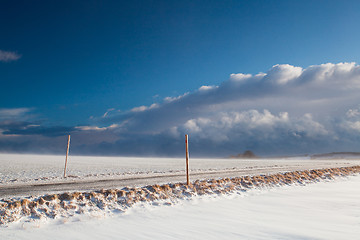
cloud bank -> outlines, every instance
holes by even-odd
[[[0,50],[0,62],[8,62],[15,61],[21,58],[21,55],[18,54],[14,52]]]
[[[304,68],[283,64],[275,65],[264,73],[253,74],[235,73],[230,75],[229,79],[216,86],[204,85],[193,91],[179,96],[167,97],[161,101],[148,106],[137,106],[128,111],[120,111],[115,108],[105,111],[103,115],[93,119],[92,124],[88,126],[60,127],[45,127],[41,124],[35,127],[7,127],[1,124],[2,138],[7,135],[19,136],[36,135],[42,138],[60,139],[65,132],[73,134],[78,139],[77,148],[78,153],[128,155],[166,155],[175,156],[183,154],[183,142],[184,134],[190,134],[192,156],[225,156],[238,153],[248,149],[263,155],[298,154],[338,151],[358,151],[360,144],[360,66],[355,63],[328,63]],[[0,120],[3,114],[0,109]]]

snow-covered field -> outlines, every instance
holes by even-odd
[[[126,186],[139,187],[146,185],[172,183],[185,181],[185,158],[146,158],[110,157],[70,156],[67,169],[68,178],[63,178],[65,156],[43,155],[0,154],[0,199],[14,197],[37,196],[50,193],[58,193],[66,191],[83,191],[116,188],[121,188]],[[360,159],[333,159],[329,160],[323,159],[296,158],[272,159],[202,159],[190,158],[190,180],[217,178],[234,177],[249,175],[270,174],[281,172],[323,168],[346,167],[360,165]]]
[[[67,174],[72,179],[92,179],[107,178],[123,176],[166,174],[185,173],[185,162],[184,158],[146,158],[124,157],[103,157],[81,156],[70,156],[68,161]],[[63,181],[64,161],[66,157],[51,155],[32,155],[10,154],[0,154],[0,162],[1,166],[0,173],[0,184],[25,183],[33,183],[49,181]],[[319,161],[315,160],[303,159],[299,165],[298,161],[282,159],[253,159],[249,160],[229,159],[190,159],[190,167],[192,172],[227,170],[249,170],[253,169],[260,170],[264,168],[273,168],[275,169],[290,165],[295,167],[310,163],[314,167],[321,165],[329,166],[329,162],[322,160]]]
[[[111,178],[122,176],[168,174],[185,173],[185,158],[146,158],[124,157],[104,157],[82,156],[70,156],[68,161],[67,174],[71,179],[88,179]],[[348,166],[360,164],[360,159],[334,159],[330,160],[324,159],[295,158],[275,159],[208,159],[190,158],[190,168],[193,173],[217,171],[231,171],[242,170],[257,174],[264,170],[267,171],[272,169],[281,171],[300,170],[312,168],[333,167]],[[46,155],[0,154],[0,184],[33,183],[53,181],[62,181],[65,156]]]
[[[302,186],[296,185],[271,188],[255,189],[246,192],[217,196],[199,196],[190,200],[182,200],[171,206],[162,205],[158,206],[147,203],[141,203],[125,212],[112,215],[89,215],[70,218],[62,218],[48,222],[15,223],[8,226],[0,228],[1,239],[84,239],[88,240],[95,239],[358,239],[360,232],[360,175],[350,177],[340,178],[334,181],[328,181]]]

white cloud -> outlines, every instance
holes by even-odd
[[[159,105],[156,103],[151,104],[148,108],[147,106],[143,106],[135,107],[130,110],[132,112],[141,112],[151,109],[157,108]]]
[[[107,129],[106,127],[90,126],[79,126],[75,127],[75,129],[83,131],[103,131]]]
[[[309,112],[316,119],[344,114],[346,108],[360,102],[360,66],[353,63],[340,63],[336,64],[328,63],[329,64],[315,65],[307,68],[295,67],[287,64],[275,65],[267,72],[254,75],[248,74],[231,74],[229,80],[225,81],[218,86],[203,86],[193,92],[184,94],[174,98],[165,98],[163,102],[156,104],[156,108],[143,106],[133,108],[129,113],[121,114],[108,118],[109,123],[129,120],[128,125],[129,130],[138,132],[145,131],[159,132],[174,126],[179,126],[192,119],[203,118],[211,118],[217,111],[228,112],[232,111],[239,112],[251,109],[260,111],[266,109],[275,114],[286,112],[295,117],[300,117]],[[261,121],[266,125],[267,118]]]
[[[184,134],[190,134],[192,141],[192,149],[203,155],[236,153],[248,149],[266,153],[302,153],[332,151],[355,150],[360,147],[358,139],[360,128],[360,111],[358,107],[360,103],[360,66],[354,63],[328,63],[304,68],[283,64],[274,66],[266,72],[253,75],[240,73],[230,75],[229,79],[216,86],[204,85],[190,93],[186,93],[177,97],[168,97],[159,103],[154,103],[149,106],[139,106],[124,112],[120,112],[109,109],[102,118],[93,118],[99,121],[98,127],[88,126],[82,126],[75,128],[77,136],[99,136],[96,141],[101,142],[101,138],[111,141],[113,145],[101,145],[101,149],[117,152],[155,152],[171,154],[182,146]],[[56,128],[61,134],[64,130]],[[14,132],[19,133],[14,129],[8,133]]]
[[[199,90],[200,91],[209,91],[209,90],[217,88],[217,86],[210,86],[204,85],[200,87]]]
[[[21,58],[21,55],[18,54],[14,52],[0,50],[0,62],[6,62],[15,61]]]
[[[311,66],[304,70],[303,74],[301,76],[300,80],[314,83],[310,86],[317,87],[322,87],[326,89],[348,90],[360,88],[360,83],[359,79],[360,73],[360,66],[355,63],[351,62],[352,63],[339,63],[337,64],[329,63],[318,65]]]
[[[350,118],[358,117],[360,116],[360,112],[359,109],[349,109],[346,114],[347,117]]]
[[[251,77],[252,79],[252,75],[251,74],[247,74],[240,73],[236,74],[230,74],[230,80],[235,81],[241,82],[241,81],[245,82],[245,81],[250,79]]]
[[[353,122],[346,122],[347,128],[351,131],[355,130],[356,131],[360,132],[360,121],[357,121]]]
[[[32,111],[32,109],[30,108],[0,108],[0,120],[9,119],[21,118],[22,117]]]
[[[194,119],[190,119],[192,120],[188,120],[184,125],[184,128],[188,131],[192,133],[200,132],[201,130],[199,126],[197,125],[197,121]]]
[[[291,81],[296,79],[300,76],[302,72],[302,68],[300,67],[295,67],[288,64],[283,64],[281,65],[277,64],[272,67],[264,77],[265,77],[266,81],[269,81],[274,82],[281,85],[286,84]]]
[[[231,74],[229,79],[216,86],[204,85],[192,92],[176,97],[170,97],[166,98],[154,108],[143,106],[136,108],[132,111],[108,118],[106,123],[121,123],[122,133],[137,137],[132,140],[148,138],[146,136],[182,139],[184,134],[190,134],[193,141],[198,140],[198,149],[206,149],[209,144],[215,149],[234,149],[239,145],[263,151],[271,151],[275,148],[290,149],[289,151],[312,151],[316,152],[335,149],[346,143],[346,147],[358,145],[354,132],[358,132],[360,117],[359,109],[354,107],[360,104],[360,66],[354,63],[328,63],[304,68],[293,66],[287,64],[275,65],[266,72],[252,75],[243,73]]]
[[[294,124],[294,128],[298,134],[300,132],[304,134],[305,134],[305,136],[312,138],[322,136],[326,136],[330,135],[330,133],[323,125],[318,122],[314,121],[312,115],[308,113],[307,113]]]
[[[225,141],[235,141],[240,139],[253,138],[260,142],[265,139],[272,139],[297,137],[303,138],[316,138],[330,135],[323,125],[313,120],[311,114],[305,114],[304,116],[297,118],[290,118],[288,112],[282,112],[277,115],[273,114],[267,110],[263,110],[262,112],[255,110],[247,110],[249,111],[237,112],[220,112],[211,118],[200,118],[188,120],[185,124],[178,129],[184,134],[189,134],[196,138],[211,140],[216,142]]]
[[[180,99],[188,95],[190,93],[188,92],[187,92],[182,95],[175,97],[165,97],[164,99],[164,103],[169,103]]]
[[[79,126],[75,127],[76,130],[87,131],[103,131],[113,129],[117,129],[115,128],[121,127],[117,124],[113,124],[107,127],[91,126]]]
[[[115,110],[115,108],[111,108],[109,109],[103,114],[102,118],[103,118],[107,117],[110,112]]]
[[[140,107],[135,107],[130,110],[132,112],[142,112],[148,109],[148,107],[146,106],[138,106]]]

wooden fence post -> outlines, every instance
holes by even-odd
[[[188,144],[188,136],[186,133],[185,138],[185,142],[186,158],[186,169],[187,181],[187,185],[191,184],[190,183],[189,176],[189,159]]]
[[[68,135],[67,152],[66,150],[66,154],[65,164],[64,173],[64,178],[66,178],[66,173],[67,163],[69,150],[70,142],[70,135]]]

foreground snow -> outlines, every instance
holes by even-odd
[[[138,204],[124,213],[116,214],[112,216],[90,215],[68,219],[64,218],[48,222],[15,223],[6,228],[0,228],[2,239],[87,239],[165,239],[287,239],[357,239],[360,233],[360,175],[327,182],[322,182],[303,186],[295,185],[260,190],[256,189],[240,194],[196,197],[191,200],[183,200],[172,206],[155,206],[148,203]]]

